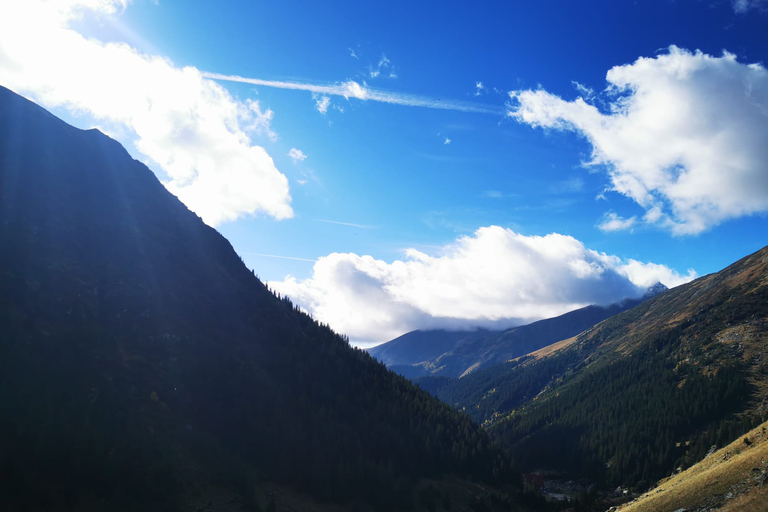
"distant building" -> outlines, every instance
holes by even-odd
[[[539,490],[543,488],[545,484],[545,480],[543,476],[539,473],[528,473],[524,475],[525,483],[525,487],[534,487]]]

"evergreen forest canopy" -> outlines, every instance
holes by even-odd
[[[96,130],[77,130],[7,89],[0,88],[0,399],[0,502],[5,510],[165,510],[183,506],[207,485],[230,489],[244,508],[259,509],[265,501],[255,490],[264,481],[283,484],[320,500],[346,505],[363,504],[382,510],[403,510],[420,506],[413,489],[421,479],[451,477],[499,485],[514,493],[521,479],[484,431],[466,417],[394,373],[294,307],[288,299],[276,297],[245,266],[227,241],[167,192],[147,167],[131,158],[119,144]]]
[[[477,371],[463,378],[426,377],[416,380],[421,386],[484,424],[494,440],[503,446],[522,470],[544,469],[559,470],[574,478],[586,478],[610,488],[620,485],[642,490],[681,467],[685,468],[701,459],[713,446],[721,447],[768,418],[768,360],[764,351],[768,340],[768,247],[721,271],[661,294],[582,333],[571,344],[549,354],[535,354]]]

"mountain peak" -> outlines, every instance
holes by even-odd
[[[660,282],[656,282],[655,284],[647,288],[642,298],[643,300],[648,299],[657,295],[661,294],[669,289],[667,286]]]

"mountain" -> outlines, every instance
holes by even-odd
[[[439,330],[418,330],[412,331],[390,341],[368,349],[368,353],[384,363],[393,370],[409,378],[417,377],[429,372],[427,366],[437,360],[442,356],[451,354],[459,347],[470,342],[500,335],[501,331],[491,331],[483,329],[472,331],[450,331],[437,329]]]
[[[444,488],[445,477],[515,486],[520,478],[477,425],[385,367],[266,288],[243,263],[228,242],[169,193],[146,166],[132,159],[122,146],[98,131],[75,129],[34,104],[0,86],[0,509],[11,510],[258,510],[265,504],[274,510],[274,495],[263,489],[287,489],[315,501],[380,510],[422,508],[419,490],[441,503],[452,498],[420,483],[427,477]],[[481,491],[461,492],[470,501]]]
[[[619,303],[603,306],[590,305],[559,316],[503,331],[492,331],[482,330],[466,332],[454,332],[442,330],[413,331],[369,350],[370,354],[383,362],[393,370],[409,378],[428,376],[463,377],[476,370],[519,357],[561,340],[572,337],[603,320],[635,306],[644,300],[668,289],[662,283],[656,283],[641,299],[626,299]]]
[[[484,423],[491,436],[505,448],[522,470],[545,469],[563,473],[571,478],[585,478],[611,488],[621,485],[643,490],[678,467],[687,467],[701,459],[713,445],[723,446],[768,417],[768,246],[719,272],[666,291],[571,338],[516,360],[483,369],[459,380],[433,378],[419,382],[442,399]]]

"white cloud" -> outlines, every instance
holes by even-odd
[[[299,161],[303,161],[308,157],[301,150],[294,148],[293,148],[288,152],[288,156],[293,159],[294,163],[301,162]]]
[[[324,115],[326,114],[331,103],[330,97],[325,95],[321,96],[315,96],[316,107],[319,112]]]
[[[728,219],[768,211],[768,106],[768,71],[760,64],[742,64],[730,53],[715,57],[698,52],[694,53],[671,46],[669,51],[654,58],[641,58],[632,64],[614,67],[607,72],[609,106],[605,112],[579,98],[570,102],[542,90],[522,90],[509,93],[515,104],[508,114],[521,122],[547,129],[576,131],[586,137],[592,146],[592,161],[587,165],[605,165],[614,190],[631,198],[647,210],[644,220],[670,229],[674,235],[699,233]]]
[[[444,141],[444,145],[448,145],[452,142],[450,138],[446,137],[445,137]]]
[[[274,114],[272,110],[261,111],[259,101],[247,99],[244,104],[250,111],[248,115],[242,117],[240,121],[244,124],[241,127],[244,132],[252,132],[258,135],[264,135],[274,141],[278,139],[277,134],[271,129],[271,124]]]
[[[63,107],[76,114],[91,115],[97,122],[117,126],[116,132],[126,132],[135,137],[135,147],[163,170],[170,179],[164,185],[210,225],[261,212],[280,219],[293,216],[287,178],[277,170],[265,148],[250,143],[249,132],[275,137],[270,125],[272,111],[262,109],[257,101],[239,102],[218,84],[203,77],[200,71],[192,67],[179,68],[166,58],[141,53],[126,44],[102,42],[84,37],[68,26],[85,8],[103,15],[114,15],[126,7],[126,0],[73,0],[57,2],[23,0],[0,2],[0,75],[4,85],[49,107]]]
[[[480,96],[483,92],[486,89],[481,81],[477,81],[476,83],[476,87],[475,96]]]
[[[633,227],[636,221],[636,217],[635,216],[625,219],[613,212],[608,212],[597,226],[601,231],[610,232],[627,230]]]
[[[633,283],[642,283],[646,289],[659,281],[670,288],[684,284],[696,278],[697,274],[694,270],[688,269],[688,274],[682,275],[664,265],[652,263],[645,263],[632,259],[628,259],[621,267],[619,271],[630,279]]]
[[[384,73],[389,73],[387,76],[390,78],[397,78],[397,76],[394,69],[391,65],[391,61],[383,54],[376,67],[369,66],[369,74],[370,78],[376,78],[380,76]]]
[[[584,99],[588,101],[592,99],[594,95],[594,89],[587,87],[580,83],[576,81],[571,81],[576,90],[581,94]]]
[[[622,259],[591,250],[574,238],[558,234],[528,237],[497,226],[480,228],[473,234],[442,248],[436,256],[413,249],[406,250],[404,259],[388,263],[370,256],[336,253],[320,258],[314,265],[312,278],[300,281],[290,276],[282,281],[268,283],[271,288],[290,297],[319,320],[346,334],[358,343],[386,341],[411,330],[421,328],[467,328],[473,326],[502,327],[554,316],[593,303],[607,304],[629,296],[641,296],[645,289],[660,280],[671,287],[693,279],[695,272],[682,276],[665,266]]]

